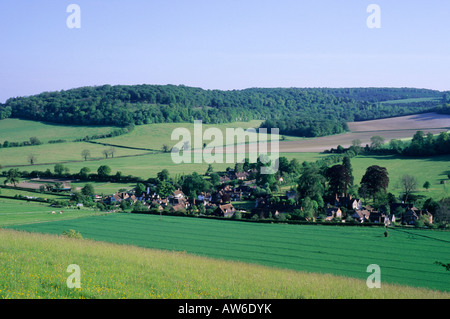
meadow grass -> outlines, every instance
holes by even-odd
[[[159,251],[134,246],[120,245],[83,239],[73,239],[55,235],[34,234],[9,230],[0,230],[0,298],[37,299],[89,299],[93,298],[102,299],[215,299],[219,298],[248,299],[309,299],[322,298],[394,299],[398,298],[431,299],[448,299],[450,294],[442,292],[383,283],[380,289],[368,289],[365,281],[353,278],[303,272],[232,261],[219,260],[178,252]],[[72,264],[77,264],[80,268],[80,288],[68,289],[67,284],[68,273],[66,268]]]
[[[79,172],[81,168],[86,167],[90,168],[91,172],[96,172],[99,166],[104,165],[111,166],[113,176],[118,170],[124,175],[131,175],[141,177],[145,179],[152,177],[156,177],[156,174],[164,169],[168,169],[171,176],[179,174],[190,174],[194,172],[201,174],[205,173],[209,164],[205,162],[199,163],[188,163],[178,164],[173,162],[170,153],[153,153],[127,157],[119,157],[89,161],[65,162],[64,165],[70,169],[70,172]],[[329,155],[316,153],[281,153],[280,156],[287,156],[289,159],[296,158],[301,162],[306,161],[315,161],[320,158]],[[25,170],[30,171],[35,170],[45,171],[47,168],[53,171],[54,163],[43,165],[29,165],[20,167],[20,170]],[[212,165],[215,171],[224,171],[229,167],[234,168],[235,163],[225,163],[225,158],[223,163],[213,163]],[[14,155],[12,152],[9,163],[13,162]],[[69,158],[73,156],[60,154],[66,158]],[[75,158],[77,151],[72,151]],[[96,147],[98,145],[88,144]],[[139,153],[143,151],[135,151]],[[24,153],[24,161],[26,157]],[[52,155],[45,155],[49,157]]]
[[[353,170],[354,179],[354,183],[359,185],[362,177],[369,166],[376,165],[387,168],[389,176],[389,184],[388,191],[397,195],[402,194],[403,190],[399,181],[402,176],[406,174],[413,176],[417,179],[417,188],[414,195],[422,195],[428,198],[430,197],[438,200],[449,196],[450,187],[447,175],[450,174],[450,155],[437,156],[421,158],[408,157],[404,157],[392,155],[368,156],[363,155],[352,158],[351,162]],[[431,187],[427,190],[422,187],[427,180],[431,183]],[[441,181],[447,181],[447,184],[441,184]]]
[[[41,166],[50,167],[52,171],[55,163],[69,163],[74,162],[83,168],[83,163],[96,162],[105,158],[102,152],[111,148],[103,145],[81,142],[71,142],[69,143],[47,144],[34,146],[18,147],[4,148],[0,149],[0,157],[1,165],[5,166],[26,166],[28,171],[35,170],[42,170]],[[149,153],[148,151],[120,148],[115,148],[114,158],[119,158],[123,156],[139,155]],[[89,160],[85,161],[81,154],[84,149],[90,152]],[[34,165],[30,165],[28,159],[30,155],[34,155],[36,159]]]
[[[63,208],[65,209],[51,207],[49,204],[36,202],[29,202],[21,200],[0,198],[0,227],[17,224],[36,223],[83,217],[99,214],[105,214],[94,210],[85,208],[79,209],[73,209]],[[58,214],[62,209],[64,214]],[[53,210],[57,214],[51,214]]]
[[[0,187],[0,195],[5,196],[12,196],[19,195],[23,196],[34,197],[44,199],[56,199],[65,200],[70,199],[70,195],[63,195],[44,193],[35,192],[18,189],[10,188],[6,188]],[[2,182],[0,179],[0,183]]]
[[[194,123],[155,123],[157,124],[140,125],[135,127],[133,131],[128,134],[115,137],[98,140],[98,142],[131,147],[155,149],[156,150],[161,150],[163,145],[166,144],[171,147],[175,145],[181,138],[175,136],[176,140],[171,140],[171,136],[173,131],[179,128],[187,128],[191,134],[192,139],[190,147],[194,147]],[[210,128],[217,128],[223,133],[223,146],[226,145],[226,130],[229,128],[241,128],[245,130],[253,128],[259,133],[258,129],[263,121],[257,120],[253,120],[248,122],[239,122],[216,124],[202,124],[203,133],[206,130]],[[284,136],[284,140],[288,141],[293,140],[301,140],[302,138],[291,136]],[[268,140],[271,140],[270,130],[268,130]],[[208,140],[204,140],[204,143],[209,144],[213,141]],[[217,143],[211,145],[222,145]]]
[[[172,251],[181,251],[202,256],[257,264],[300,271],[331,274],[362,279],[367,278],[367,265],[377,264],[382,268],[382,283],[392,283],[448,291],[450,287],[450,273],[434,263],[437,261],[446,262],[450,252],[450,232],[412,229],[390,229],[388,237],[384,237],[384,227],[376,227],[267,224],[221,220],[216,220],[182,217],[120,213],[34,224],[10,226],[17,230],[54,234],[59,235],[65,230],[72,229],[80,232],[83,238],[120,244]]]
[[[28,141],[32,137],[37,137],[41,142],[46,143],[51,140],[62,140],[71,141],[89,136],[109,133],[110,132],[118,128],[113,126],[87,126],[67,125],[34,121],[9,118],[0,121],[0,142],[2,143],[6,140],[10,142],[21,142]]]

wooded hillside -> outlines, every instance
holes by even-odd
[[[11,117],[67,124],[128,126],[154,123],[191,122],[196,119],[201,119],[205,123],[222,123],[238,121],[246,121],[254,119],[265,120],[262,127],[279,127],[282,134],[312,137],[340,133],[347,129],[345,122],[374,119],[422,112],[437,106],[442,102],[444,94],[439,91],[420,89],[370,88],[339,89],[303,88],[254,88],[228,91],[218,90],[205,90],[200,88],[170,85],[119,85],[115,86],[105,85],[96,87],[84,87],[58,92],[45,92],[34,96],[10,98],[0,108],[0,119]],[[396,99],[414,99],[416,98],[437,98],[426,103],[414,103],[384,104],[379,102]]]

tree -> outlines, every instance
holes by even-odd
[[[139,198],[140,197],[146,192],[146,188],[144,184],[140,183],[137,183],[137,185],[135,189],[136,194]]]
[[[161,181],[163,182],[158,183],[157,188],[157,194],[162,198],[166,198],[175,191],[175,187],[170,183],[165,181]]]
[[[379,136],[374,136],[370,138],[371,142],[371,148],[376,149],[378,149],[384,143],[385,139],[383,137]]]
[[[163,152],[165,153],[169,152],[170,149],[168,145],[167,144],[163,144],[162,149]]]
[[[85,179],[85,180],[89,178],[89,173],[91,172],[90,168],[86,167],[82,167],[84,168],[80,169],[79,175],[81,179]]]
[[[16,184],[19,183],[20,179],[19,180],[20,174],[20,173],[18,169],[11,169],[7,172],[6,177],[6,178],[4,181],[4,185],[11,184],[13,184],[15,188],[16,186]]]
[[[113,159],[116,152],[116,148],[115,147],[111,147],[108,149],[108,152],[111,156]]]
[[[86,162],[87,160],[87,158],[91,156],[89,155],[91,155],[89,150],[86,149],[81,152],[81,156],[83,157]]]
[[[440,207],[439,203],[432,198],[428,198],[424,203],[422,208],[425,210],[429,210],[427,211],[434,215],[439,208]]]
[[[416,190],[417,185],[417,181],[415,177],[407,174],[405,175],[403,175],[400,179],[400,184],[405,194],[405,200],[406,204],[408,202],[408,198],[411,193]]]
[[[28,161],[31,165],[35,165],[34,164],[36,161],[36,156],[32,154],[31,153],[28,157]]]
[[[423,184],[423,188],[425,188],[428,192],[428,190],[431,186],[430,182],[428,181],[427,181]]]
[[[182,188],[183,192],[189,196],[191,196],[194,194],[199,194],[202,192],[208,191],[210,189],[211,185],[209,182],[204,180],[203,177],[196,172],[186,176],[185,177],[182,182]]]
[[[212,164],[209,164],[206,172],[205,173],[206,177],[207,176],[211,175],[214,171]]]
[[[434,216],[436,220],[440,223],[444,225],[448,225],[450,222],[450,198],[446,198],[439,201],[439,206],[436,210],[436,212]]]
[[[101,177],[105,177],[109,176],[110,172],[111,174],[111,169],[110,167],[106,165],[101,165],[103,166],[100,166],[97,170],[98,175]]]
[[[369,195],[375,196],[378,192],[382,191],[386,192],[389,184],[389,179],[387,169],[383,167],[376,165],[372,165],[366,169],[365,173],[361,180],[361,186],[365,185],[364,186]]]
[[[102,153],[105,157],[107,159],[109,155],[109,151],[110,150],[106,149],[102,151]]]
[[[313,165],[305,168],[298,181],[297,191],[301,199],[308,197],[312,200],[316,201],[319,207],[324,207],[323,196],[325,189],[325,178],[320,173],[318,169],[315,165]]]
[[[351,182],[351,178],[348,172],[348,169],[343,165],[338,164],[331,167],[327,169],[326,174],[329,184],[330,191],[334,194],[340,194],[342,193],[347,194],[347,190]]]
[[[43,143],[36,137],[30,137],[30,139],[29,140],[31,145],[39,145]]]
[[[343,165],[347,170],[347,174],[349,175],[350,181],[349,185],[347,186],[353,186],[354,182],[353,169],[352,170],[351,160],[349,156],[345,156],[343,160],[342,166]]]
[[[63,174],[65,169],[63,164],[62,164],[59,163],[54,165],[54,171],[56,175],[61,175]]]
[[[278,158],[278,169],[280,173],[285,173],[283,172],[289,173],[290,169],[290,165],[289,161],[285,156],[284,158],[283,156]]]
[[[216,173],[212,173],[210,176],[210,183],[215,187],[219,186],[221,183],[220,176]]]
[[[357,146],[359,149],[359,146],[360,148],[362,143],[360,139],[355,139],[353,140],[352,141],[352,146],[356,148]]]
[[[90,196],[95,195],[95,191],[93,185],[91,184],[87,184],[81,189],[81,193],[86,196]]]
[[[169,179],[169,171],[167,169],[163,169],[162,171],[157,173],[157,178],[161,181],[168,181]]]
[[[309,197],[305,197],[301,202],[301,208],[300,217],[303,218],[308,221],[312,220],[316,216],[318,208],[318,203],[310,198]]]

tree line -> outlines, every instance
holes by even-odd
[[[310,137],[339,133],[347,129],[345,122],[374,119],[423,112],[437,105],[411,105],[407,104],[385,105],[377,102],[394,98],[413,98],[442,96],[442,92],[430,90],[382,88],[350,89],[266,88],[256,88],[226,91],[220,90],[208,90],[180,85],[120,85],[114,86],[105,85],[93,87],[85,87],[54,92],[45,92],[34,96],[9,98],[0,108],[0,119],[11,117],[68,124],[129,126],[155,123],[192,122],[198,119],[206,123],[226,123],[238,121],[247,121],[255,119],[265,121],[262,127],[280,127],[280,134],[289,134]]]

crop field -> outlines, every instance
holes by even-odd
[[[81,233],[83,238],[120,244],[172,251],[179,251],[206,257],[250,263],[292,270],[336,275],[362,279],[368,278],[367,265],[376,264],[380,266],[382,282],[434,289],[444,291],[450,291],[450,274],[442,267],[434,263],[438,261],[445,262],[450,254],[450,232],[445,232],[409,229],[390,229],[388,238],[383,236],[384,228],[297,225],[265,224],[180,217],[144,215],[118,213],[107,215],[43,223],[12,226],[17,230],[54,234],[60,235],[64,230],[73,229]]]
[[[49,123],[17,119],[9,118],[11,119],[4,119],[0,121],[0,143],[2,143],[6,140],[10,142],[21,142],[28,141],[32,137],[37,137],[41,142],[45,143],[51,140],[65,140],[69,142],[86,136],[90,136],[109,133],[118,127],[110,126],[81,126],[61,125],[53,123]]]

